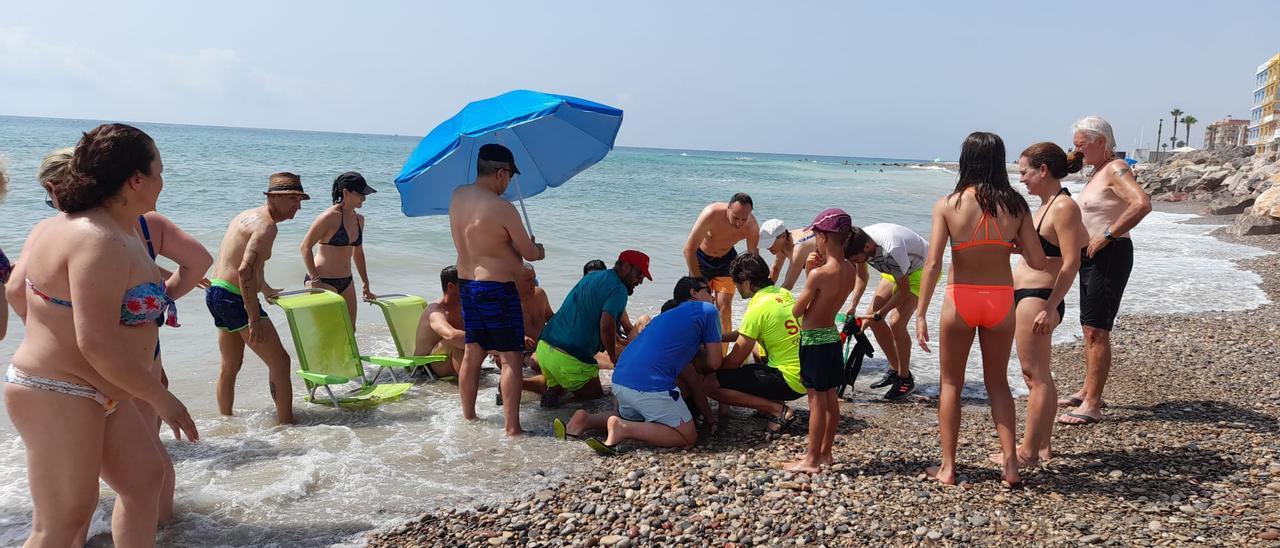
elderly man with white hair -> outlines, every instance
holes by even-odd
[[[1102,394],[1112,363],[1110,335],[1134,261],[1134,247],[1128,233],[1152,210],[1149,197],[1139,186],[1128,164],[1114,155],[1115,139],[1110,124],[1100,117],[1089,116],[1073,124],[1073,141],[1076,153],[1083,154],[1084,163],[1094,169],[1089,180],[1076,198],[1090,241],[1085,249],[1079,274],[1080,316],[1085,341],[1086,373],[1083,389],[1060,401],[1058,405],[1075,408],[1059,417],[1058,423],[1070,425],[1088,425],[1102,420]]]

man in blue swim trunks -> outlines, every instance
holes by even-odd
[[[476,420],[475,404],[478,390],[480,366],[489,352],[495,352],[501,369],[500,391],[503,401],[505,430],[508,436],[522,435],[519,413],[524,342],[524,317],[515,281],[523,273],[523,260],[536,261],[544,258],[546,252],[526,231],[514,206],[502,198],[513,178],[520,173],[511,151],[502,145],[486,144],[478,150],[476,180],[454,190],[449,209],[451,234],[457,251],[457,266],[466,347],[458,380],[464,420]]]
[[[270,258],[273,244],[278,232],[277,224],[294,217],[301,206],[301,201],[311,199],[304,191],[299,176],[282,171],[270,176],[266,204],[238,214],[231,222],[223,238],[218,258],[213,268],[210,287],[206,291],[206,304],[220,332],[218,336],[221,366],[216,392],[219,409],[223,415],[232,415],[236,377],[242,365],[246,345],[265,362],[269,371],[269,388],[276,407],[278,422],[289,425],[293,420],[290,359],[272,322],[264,320],[268,317],[258,298],[259,292],[269,299],[280,291],[267,285],[263,275],[264,263]]]

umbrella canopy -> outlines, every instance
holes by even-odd
[[[477,151],[484,144],[497,143],[511,149],[519,172],[503,197],[509,201],[535,195],[550,187],[556,187],[605,157],[612,148],[622,120],[622,110],[579,98],[524,90],[518,90],[469,104],[458,113],[435,128],[421,141],[394,182],[400,194],[403,214],[410,217],[447,214],[452,192],[456,187],[472,183],[476,177]]]

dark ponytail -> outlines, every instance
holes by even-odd
[[[332,198],[333,204],[340,204],[343,200],[344,185],[342,183],[342,178],[335,179],[335,180],[332,186]]]
[[[147,134],[136,128],[122,124],[103,124],[84,134],[74,150],[69,167],[70,173],[66,180],[50,186],[60,209],[67,213],[75,213],[97,207],[118,194],[128,180],[136,174],[151,175],[151,163],[156,157],[154,142]]]
[[[1004,143],[998,135],[988,132],[974,132],[969,135],[964,142],[959,160],[959,180],[951,196],[957,195],[972,187],[981,210],[990,217],[998,216],[1000,209],[1014,216],[1030,214],[1030,209],[1022,195],[1012,188],[1009,182],[1005,158],[1006,153]],[[958,200],[955,207],[959,207]]]
[[[1057,145],[1051,142],[1041,142],[1030,146],[1022,152],[1021,157],[1026,157],[1031,168],[1038,169],[1042,166],[1047,166],[1051,176],[1057,179],[1062,179],[1070,174],[1080,171],[1083,165],[1083,155],[1078,152],[1066,153]]]

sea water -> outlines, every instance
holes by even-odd
[[[501,409],[493,404],[497,374],[482,379],[477,423],[461,421],[456,386],[446,382],[419,385],[401,401],[362,411],[341,411],[302,402],[301,382],[293,381],[298,427],[276,427],[263,364],[249,352],[238,382],[235,417],[218,415],[213,389],[219,365],[214,327],[198,290],[180,300],[182,328],[162,330],[164,361],[173,390],[194,415],[203,437],[199,443],[167,442],[177,469],[176,522],[160,532],[160,542],[169,545],[314,545],[359,543],[364,531],[393,525],[421,513],[488,502],[544,487],[583,471],[593,460],[586,447],[550,438],[550,419],[570,416],[572,408],[546,412],[527,396],[521,418],[533,436],[511,441],[501,433]],[[535,236],[546,247],[547,259],[536,264],[539,281],[557,308],[589,259],[612,261],[622,249],[637,248],[651,256],[653,280],[638,287],[627,306],[633,318],[656,311],[685,269],[681,249],[695,218],[704,206],[742,191],[753,195],[757,219],[781,218],[792,228],[803,226],[825,207],[843,207],[859,225],[896,222],[928,236],[930,204],[953,188],[956,175],[946,170],[895,166],[887,159],[621,148],[568,183],[525,201]],[[215,252],[229,220],[238,212],[261,204],[268,174],[279,171],[297,172],[312,196],[294,220],[283,222],[265,276],[274,287],[299,288],[304,273],[298,245],[313,218],[329,204],[331,182],[341,171],[359,170],[377,190],[360,212],[368,218],[364,242],[373,292],[440,296],[438,271],[455,260],[445,217],[404,218],[392,181],[418,140],[414,137],[137,124],[155,138],[163,159],[165,186],[157,208]],[[1124,301],[1123,314],[1249,309],[1267,301],[1255,274],[1237,269],[1232,261],[1265,253],[1255,248],[1223,243],[1207,235],[1215,226],[1183,224],[1191,215],[1151,213],[1134,232],[1137,260]],[[8,198],[0,208],[0,248],[15,260],[30,227],[52,214],[34,177],[42,155],[75,142],[95,121],[0,117],[0,149],[12,177]],[[31,509],[22,444],[5,417],[0,419],[0,545],[19,544],[29,531]],[[386,326],[376,308],[361,305],[355,333],[362,354],[395,354]],[[911,365],[923,393],[937,393],[937,357],[915,350]],[[1081,336],[1074,289],[1054,340],[1067,341]],[[90,534],[105,538],[113,496],[106,486]],[[11,315],[9,333],[0,344],[0,358],[9,358],[23,337],[20,321]],[[966,394],[983,396],[976,350],[968,368]],[[283,312],[268,305],[268,312],[292,353]],[[886,367],[878,352],[865,368],[863,385]],[[1008,375],[1016,391],[1025,392],[1015,357]],[[935,340],[941,291],[929,313]],[[879,396],[864,388],[855,397],[867,400]],[[745,303],[737,298],[734,317],[740,318]]]

